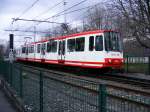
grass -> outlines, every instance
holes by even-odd
[[[128,72],[137,73],[141,73],[148,74],[149,68],[148,62],[147,64],[143,63],[129,63],[128,66]],[[124,67],[126,71],[127,69],[127,64],[124,64]]]

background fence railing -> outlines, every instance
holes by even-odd
[[[124,57],[125,59],[125,63],[124,67],[126,72],[139,73],[143,73],[148,75],[149,74],[150,76],[150,57],[142,57],[130,56],[126,56]]]
[[[27,67],[20,64],[11,64],[7,62],[0,62],[0,74],[2,74],[5,79],[12,87],[17,93],[17,95],[21,97],[25,106],[25,108],[27,112],[149,112],[150,108],[150,97],[148,96],[144,96],[145,100],[138,100],[143,98],[142,96],[138,95],[137,94],[135,98],[135,93],[131,93],[131,91],[127,91],[123,90],[123,91],[108,88],[106,84],[100,84],[81,79],[71,77],[51,72],[45,71],[40,69]]]

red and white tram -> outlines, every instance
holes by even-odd
[[[43,63],[64,65],[71,66],[75,66],[89,68],[106,68],[121,69],[123,65],[123,59],[122,42],[118,32],[110,30],[98,30],[94,31],[91,31],[73,34],[59,37],[51,38],[47,40],[37,42],[22,46],[22,47],[16,50],[17,51],[16,56],[17,61],[29,61]]]

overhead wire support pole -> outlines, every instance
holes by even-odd
[[[36,26],[34,26],[34,43],[36,40]]]
[[[34,44],[36,40],[36,26],[34,26]],[[34,58],[35,60],[35,56],[36,56],[34,51]],[[35,46],[34,49],[35,51]]]

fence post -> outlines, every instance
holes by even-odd
[[[5,62],[4,64],[5,66],[4,70],[5,69],[4,73],[6,78],[6,80],[9,84],[9,80],[10,70],[10,66],[9,62]]]
[[[128,67],[129,63],[128,60],[129,62],[128,56],[127,54],[126,58],[127,62],[126,60],[126,71],[128,74]]]
[[[148,58],[148,73],[150,76],[150,55]]]
[[[12,87],[12,80],[13,76],[12,78],[13,73],[12,75],[13,70],[12,66],[13,68],[12,63],[9,63],[10,67],[9,65],[10,68],[9,77],[8,81]]]
[[[43,73],[44,72],[40,71],[40,112],[43,112]]]
[[[0,59],[0,75],[3,75],[2,70],[2,65],[3,67],[2,62]]]
[[[104,84],[100,84],[99,87],[99,112],[106,112],[107,108],[106,110],[106,96],[107,98],[106,86]]]
[[[22,70],[22,65],[20,65],[20,96],[22,99],[23,95],[23,83]]]

